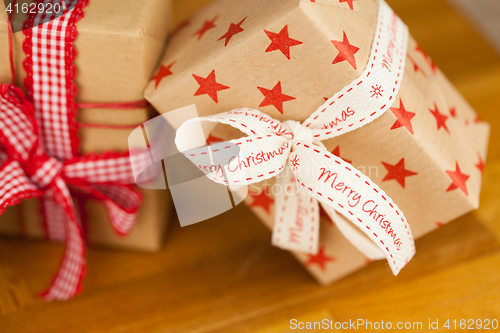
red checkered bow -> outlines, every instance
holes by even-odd
[[[33,105],[27,101],[22,91],[10,84],[0,85],[0,146],[5,149],[0,154],[0,215],[7,206],[18,203],[23,198],[41,198],[45,214],[48,237],[54,240],[65,240],[67,247],[61,267],[50,288],[42,294],[46,300],[65,300],[74,296],[80,292],[82,279],[85,273],[85,248],[81,228],[78,221],[68,187],[76,189],[80,192],[89,194],[103,202],[108,210],[112,226],[120,234],[127,234],[134,223],[138,209],[142,201],[141,194],[127,185],[133,182],[129,158],[128,154],[108,154],[104,156],[90,155],[62,160],[48,155],[40,143],[38,123],[35,119]]]

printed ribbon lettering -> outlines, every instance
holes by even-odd
[[[376,32],[368,65],[360,77],[327,101],[303,123],[288,120],[282,123],[257,110],[244,108],[217,115],[189,120],[177,130],[176,145],[181,152],[190,151],[186,156],[215,182],[232,186],[253,184],[275,177],[283,190],[275,199],[275,221],[273,233],[273,244],[285,249],[302,252],[317,253],[319,233],[319,203],[323,207],[343,234],[361,251],[371,259],[386,258],[395,276],[415,254],[414,243],[410,228],[402,212],[386,193],[359,171],[341,159],[326,150],[321,142],[357,129],[375,120],[390,108],[399,90],[404,70],[408,37],[408,29],[384,1],[380,1]],[[248,136],[230,142],[240,146],[240,154],[231,159],[223,172],[211,172],[213,165],[207,165],[206,159],[196,152],[200,126],[206,134],[220,123],[235,127]],[[217,154],[216,149],[212,149],[212,154]],[[376,89],[379,93],[372,93]]]

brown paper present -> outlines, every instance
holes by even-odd
[[[142,1],[132,0],[91,0],[84,10],[84,16],[76,25],[79,32],[74,44],[77,54],[74,63],[77,71],[75,81],[78,91],[76,103],[116,103],[137,101],[143,99],[143,91],[163,50],[171,24],[171,2],[163,0]],[[87,223],[88,237],[91,243],[150,251],[159,249],[165,232],[171,209],[169,194],[164,191],[143,190],[144,202],[134,229],[128,237],[118,237],[109,224],[107,213],[101,203],[89,200],[84,203]],[[124,152],[128,150],[128,137],[132,130],[153,116],[156,112],[151,108],[138,107],[130,110],[91,108],[80,109],[76,118],[79,123],[80,153]],[[2,217],[0,225],[0,233],[7,234],[23,229],[29,237],[43,237],[43,231],[38,200],[25,200],[22,204],[22,226],[13,218]],[[0,83],[12,83],[9,62],[7,24],[7,17],[3,1],[0,5],[0,53]],[[17,85],[21,87],[26,76],[22,64],[25,57],[22,47],[24,36],[23,32],[15,32],[14,37],[14,52],[17,77]],[[20,24],[21,20],[16,20],[13,25]]]
[[[289,0],[277,1],[255,0],[218,0],[197,13],[171,41],[162,64],[170,73],[163,80],[150,83],[145,96],[162,114],[195,103],[200,116],[212,115],[243,107],[258,109],[280,121],[291,120],[303,122],[327,100],[357,78],[365,69],[371,49],[377,17],[377,2],[372,0],[341,1],[329,0]],[[477,208],[490,125],[480,121],[474,111],[412,38],[410,37],[402,85],[391,109],[369,125],[336,138],[324,142],[327,149],[350,163],[369,177],[389,195],[404,213],[416,239],[463,214]],[[322,284],[328,284],[363,267],[370,261],[347,241],[332,222],[323,218],[320,229],[320,248],[317,255],[293,253]],[[272,180],[250,186],[250,195],[244,200],[270,229],[274,222]],[[210,134],[209,141],[234,139],[241,136],[239,130],[219,125]]]

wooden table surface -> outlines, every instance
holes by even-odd
[[[125,252],[94,248],[88,248],[88,270],[82,295],[68,302],[47,303],[36,297],[36,292],[47,286],[62,257],[63,246],[12,239],[0,239],[0,332],[287,332],[290,319],[312,321],[327,318],[337,321],[358,320],[404,322],[422,321],[425,328],[430,320],[439,320],[441,327],[447,319],[500,319],[500,59],[464,19],[457,14],[442,0],[390,0],[389,3],[409,26],[411,33],[477,111],[481,118],[492,123],[492,133],[488,161],[485,170],[480,209],[440,228],[435,232],[417,241],[418,254],[396,279],[383,262],[377,262],[328,287],[320,287],[291,255],[270,245],[270,233],[243,205],[217,218],[183,229],[174,220],[163,250],[155,255]],[[181,21],[209,0],[175,0],[176,22]]]

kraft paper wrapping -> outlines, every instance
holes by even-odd
[[[197,13],[173,39],[162,62],[173,73],[159,82],[151,82],[146,92],[147,99],[162,113],[195,103],[200,116],[215,114],[241,107],[256,108],[279,120],[304,121],[328,98],[358,77],[365,70],[373,39],[376,20],[377,2],[370,0],[340,2],[331,0],[312,1],[219,0]],[[478,207],[479,194],[489,135],[489,125],[479,120],[474,111],[412,38],[410,39],[404,77],[400,91],[391,109],[370,125],[324,143],[328,149],[346,160],[368,176],[390,196],[406,215],[416,239]],[[329,220],[323,218],[320,234],[320,251],[316,256],[293,253],[320,283],[328,284],[361,268],[369,262],[339,231]],[[262,221],[270,228],[273,223],[272,195],[256,195],[262,188],[272,189],[272,181],[249,187],[251,192],[245,201]],[[238,132],[221,126],[214,130],[211,138],[232,139],[238,136]],[[200,90],[200,77],[217,81]]]
[[[84,18],[77,23],[78,36],[74,44],[78,54],[74,63],[77,70],[75,82],[78,89],[76,102],[99,103],[135,101],[143,99],[143,92],[162,52],[171,27],[171,1],[159,0],[91,0],[84,10]],[[131,234],[124,238],[116,235],[109,224],[108,214],[101,203],[90,201],[86,202],[86,212],[88,223],[88,238],[91,243],[150,251],[159,250],[171,211],[170,196],[166,191],[143,190],[144,200],[137,222]],[[156,113],[151,107],[131,110],[95,109],[79,109],[77,119],[81,123],[121,126],[125,129],[81,127],[79,131],[81,153],[103,153],[109,151],[122,152],[128,150],[128,137],[134,125],[138,126]],[[3,2],[0,2],[0,45],[4,45],[0,50],[0,83],[12,83],[9,63],[7,29],[7,18]],[[22,202],[23,227],[29,237],[39,238],[43,236],[37,200],[26,200]],[[21,68],[25,55],[22,50],[23,32],[16,32],[14,36],[14,45],[17,85],[21,87],[26,74]],[[0,233],[14,234],[21,232],[15,216],[16,206],[9,215],[0,217]]]
[[[363,71],[368,61],[376,23],[377,1],[363,0],[341,2],[330,0],[311,1],[219,0],[206,7],[185,23],[172,40],[161,64],[172,72],[160,81],[150,82],[145,96],[162,114],[195,103],[200,116],[212,115],[241,107],[258,109],[281,121],[288,120],[304,121],[326,100],[358,77]],[[324,142],[328,149],[343,158],[368,176],[392,198],[406,215],[416,239],[478,207],[483,165],[486,155],[490,125],[478,120],[474,111],[411,37],[409,44],[404,77],[400,91],[391,109],[376,121],[358,130]],[[320,252],[316,255],[293,253],[320,283],[328,284],[370,263],[354,246],[347,241],[332,222],[323,217],[320,232]],[[249,186],[250,195],[244,200],[267,227],[272,228],[274,221],[272,180]],[[226,126],[219,126],[211,133],[210,140],[238,138],[242,133]]]

